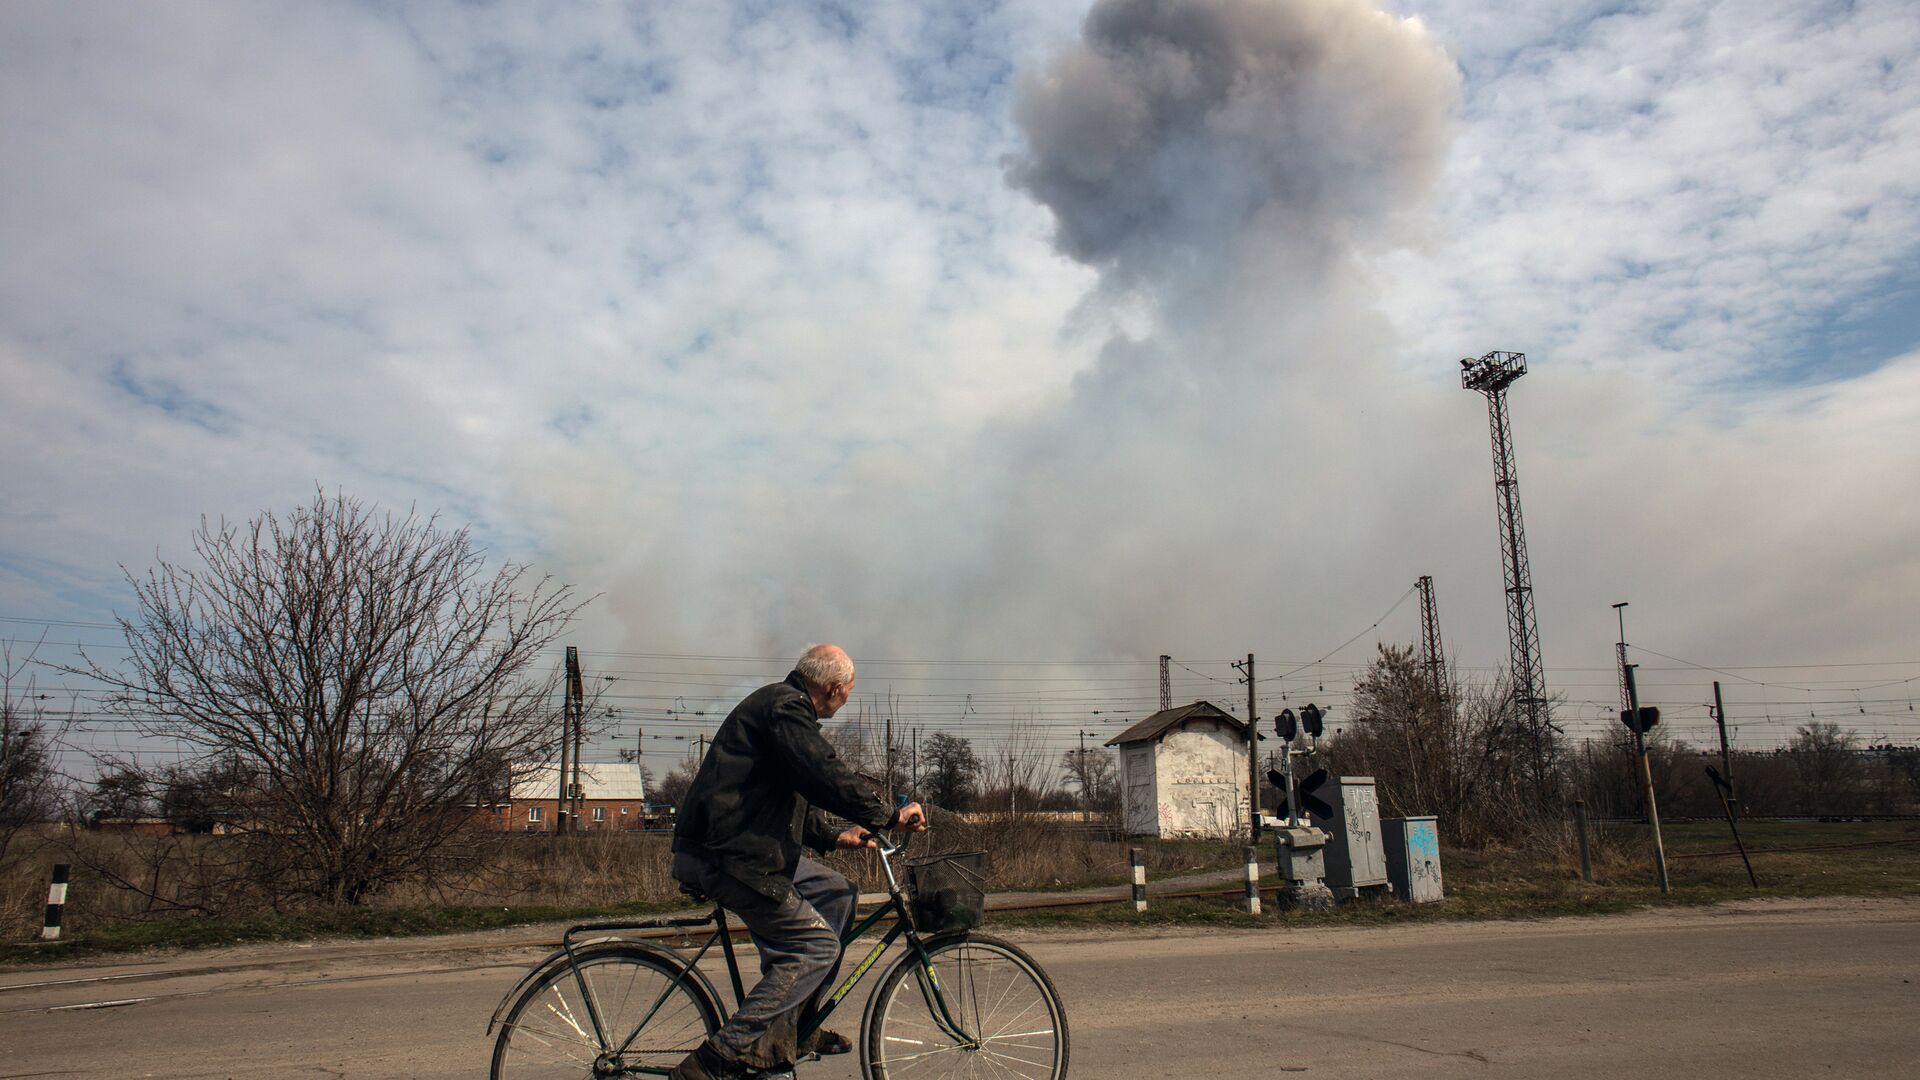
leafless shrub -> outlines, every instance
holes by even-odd
[[[1325,747],[1325,761],[1331,773],[1375,776],[1384,813],[1395,816],[1437,814],[1443,835],[1450,843],[1468,846],[1515,840],[1545,821],[1564,817],[1564,801],[1555,795],[1543,799],[1536,768],[1538,751],[1505,678],[1489,684],[1451,684],[1444,699],[1434,693],[1428,672],[1409,646],[1384,645],[1355,688],[1350,713]]]
[[[10,643],[0,643],[0,869],[6,866],[25,830],[58,817],[60,788],[53,753],[54,729],[46,720],[34,679],[26,672],[34,657],[32,650],[17,659]]]

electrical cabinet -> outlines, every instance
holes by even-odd
[[[1437,902],[1444,899],[1436,818],[1432,816],[1384,819],[1383,826],[1387,872],[1391,889],[1396,898],[1413,903]]]
[[[1337,786],[1328,791],[1326,800],[1332,807],[1331,817],[1314,822],[1330,833],[1325,855],[1327,883],[1337,898],[1349,899],[1359,895],[1361,890],[1387,885],[1386,860],[1374,777],[1349,776],[1340,778]]]

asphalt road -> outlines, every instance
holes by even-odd
[[[1268,1078],[1281,1072],[1323,1077],[1505,1077],[1524,1078],[1920,1076],[1920,901],[1831,901],[1774,903],[1546,922],[1437,924],[1391,929],[1185,931],[1149,936],[1085,931],[1018,934],[1053,975],[1069,1007],[1076,1077]],[[539,951],[528,944],[543,934],[516,933],[329,946],[234,949],[145,963],[0,971],[0,1077],[482,1077],[490,1047],[481,1033],[495,1002]],[[857,1076],[850,1056],[801,1068],[807,1080]]]

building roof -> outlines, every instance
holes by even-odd
[[[639,763],[582,763],[580,781],[583,798],[587,800],[626,800],[643,802],[645,798],[644,784]],[[518,766],[513,771],[512,798],[516,800],[558,799],[559,793],[559,762],[546,762]]]
[[[1106,747],[1156,739],[1165,732],[1189,720],[1205,719],[1223,722],[1231,728],[1245,734],[1249,728],[1246,722],[1202,699],[1190,704],[1160,711],[1132,725],[1107,742]]]

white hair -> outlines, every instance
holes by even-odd
[[[809,647],[796,663],[795,669],[813,689],[824,691],[838,685],[851,684],[854,680],[854,666],[849,656],[840,647],[830,644],[820,644]]]

